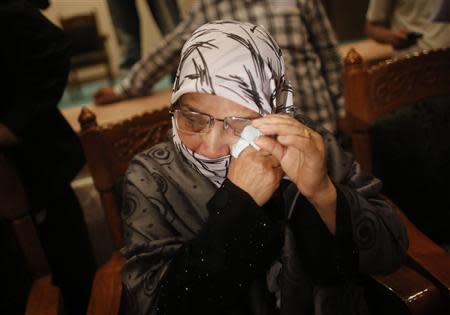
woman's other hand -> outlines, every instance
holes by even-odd
[[[248,193],[260,207],[268,201],[279,186],[283,173],[278,160],[269,153],[263,150],[257,151],[253,147],[248,147],[241,153],[237,159],[233,159],[230,164],[227,177],[232,182],[237,186]]]
[[[313,130],[302,124],[294,118],[288,115],[274,114],[253,121],[253,126],[259,129],[265,136],[257,138],[254,142],[264,150],[271,153],[279,162],[283,170],[286,174],[297,186],[300,192],[314,204],[319,209],[325,205],[331,205],[335,204],[336,196],[336,190],[328,175],[327,169],[325,144],[321,135]]]

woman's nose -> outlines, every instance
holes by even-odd
[[[207,133],[202,136],[202,142],[197,152],[202,155],[212,159],[221,157],[230,154],[230,145],[226,133],[224,132],[223,125],[219,123],[219,124],[215,123],[208,133]]]

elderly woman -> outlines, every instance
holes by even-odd
[[[126,243],[123,252],[127,259],[123,272],[123,280],[130,311],[139,314],[361,314],[367,313],[362,290],[354,281],[359,273],[372,274],[392,271],[403,262],[408,242],[404,227],[392,208],[377,196],[382,183],[377,179],[361,175],[358,164],[340,150],[330,134],[304,117],[292,118],[292,90],[287,81],[280,48],[262,27],[233,21],[218,21],[204,25],[196,30],[184,45],[172,97],[173,129],[171,139],[137,155],[131,163],[125,177],[123,215]]]

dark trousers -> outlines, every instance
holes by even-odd
[[[135,0],[107,0],[113,24],[115,28],[119,45],[121,52],[121,57],[120,68],[124,70],[129,70],[135,63],[141,59],[141,43],[140,20]],[[153,17],[160,30],[162,35],[165,35],[172,31],[181,20],[177,4],[175,0],[146,0],[147,4],[151,11]]]
[[[68,315],[82,315],[86,314],[92,282],[96,267],[91,245],[82,211],[77,198],[70,186],[67,184],[54,199],[53,197],[40,212],[37,217],[37,225],[38,233],[48,259],[54,282],[60,289],[62,294],[65,309]]]
[[[10,223],[5,220],[0,220],[0,295],[0,314],[17,315],[23,315],[25,312],[25,307],[29,291],[30,291],[33,278],[31,273],[28,269],[27,263],[25,257],[24,257],[15,237],[13,228]]]

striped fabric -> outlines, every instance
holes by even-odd
[[[209,21],[228,19],[247,22],[265,27],[282,49],[287,71],[287,77],[291,82],[294,92],[295,114],[305,115],[319,123],[332,132],[336,132],[336,120],[344,115],[341,74],[342,64],[337,51],[337,41],[323,8],[319,0],[198,0],[191,10],[189,16],[152,51],[132,68],[128,75],[115,88],[117,93],[131,97],[145,95],[149,93],[153,85],[166,74],[175,70],[178,64],[182,47],[195,29]]]

